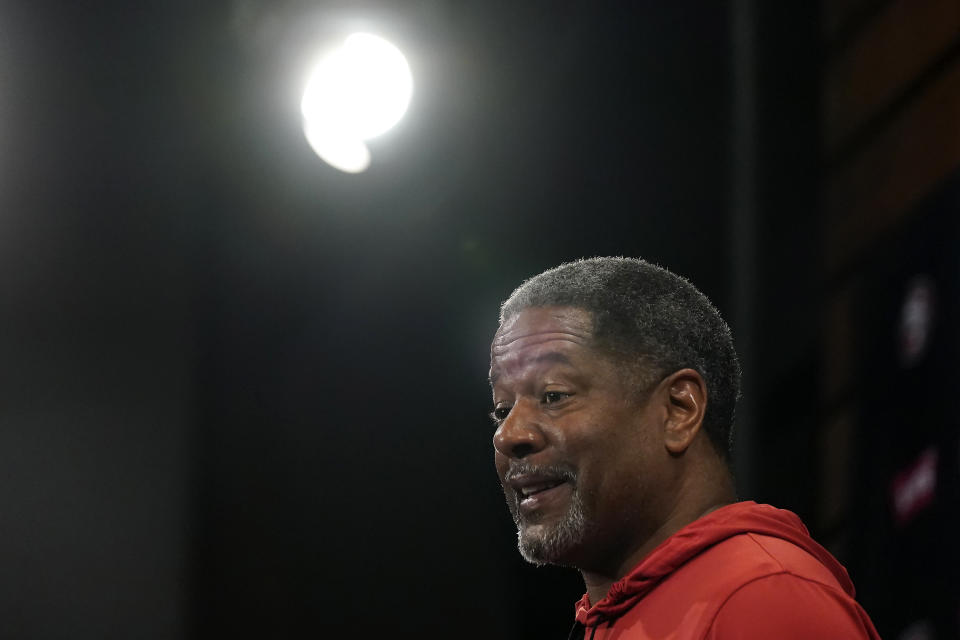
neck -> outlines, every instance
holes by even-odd
[[[644,537],[643,541],[612,569],[596,571],[580,568],[592,607],[607,595],[612,585],[632,570],[653,550],[678,530],[713,511],[736,501],[732,479],[728,473],[723,473],[723,481],[716,482],[697,499],[686,498],[677,501],[673,510],[651,534]]]

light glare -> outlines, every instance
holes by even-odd
[[[313,71],[306,85],[301,104],[305,133],[310,144],[322,159],[339,169],[350,172],[363,171],[370,163],[370,154],[363,142],[387,131],[400,120],[408,108],[412,94],[412,77],[406,59],[396,47],[382,38],[370,34],[356,33],[349,36],[340,48],[325,56]],[[345,157],[347,164],[339,164]]]

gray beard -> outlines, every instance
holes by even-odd
[[[535,532],[525,525],[519,513],[514,512],[514,519],[518,529],[518,548],[523,558],[529,562],[538,566],[546,564],[564,564],[563,560],[573,548],[582,543],[586,532],[586,520],[583,504],[578,490],[574,488],[569,508],[560,521],[549,527],[541,527]]]

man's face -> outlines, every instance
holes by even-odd
[[[530,562],[574,565],[581,568],[604,564],[632,551],[638,540],[655,525],[652,494],[660,484],[662,465],[656,464],[658,409],[643,401],[623,367],[592,347],[592,318],[586,310],[569,307],[533,307],[523,311],[506,321],[496,334],[491,349],[491,376],[496,427],[494,441],[496,466],[511,513],[517,525],[520,551]]]

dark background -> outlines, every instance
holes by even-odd
[[[852,274],[884,291],[896,228],[876,248],[834,268],[824,266],[822,187],[856,145],[826,156],[821,142],[823,73],[838,45],[825,39],[822,9],[810,2],[644,2],[621,4],[421,0],[402,2],[219,1],[202,3],[0,3],[0,372],[0,638],[274,638],[312,635],[535,638],[564,637],[583,586],[575,572],[523,564],[492,464],[487,363],[499,304],[521,280],[562,261],[593,255],[639,255],[691,278],[732,323],[747,373],[736,462],[741,495],[796,510],[851,567],[867,607],[893,607],[879,583],[890,579],[866,556],[900,540],[889,524],[881,486],[902,460],[869,466],[879,484],[848,488],[848,495],[876,497],[827,509],[834,480],[853,474],[855,455],[837,471],[821,458],[834,403],[824,388],[830,298]],[[364,175],[342,175],[316,158],[302,135],[298,100],[309,61],[325,37],[367,28],[397,43],[409,59],[416,84],[411,109],[397,128],[372,143],[373,165]],[[945,574],[934,617],[943,638],[956,628],[957,579]],[[849,40],[893,3],[861,3],[836,33]],[[933,614],[922,609],[881,617],[885,636]],[[946,222],[945,233],[909,235],[920,252],[959,236]],[[949,220],[954,202],[942,195],[922,210]],[[932,434],[956,433],[944,398]],[[884,340],[879,328],[853,360],[872,368],[870,344]],[[874,402],[867,393],[849,395],[852,408]],[[933,514],[955,527],[955,508]],[[870,315],[858,326],[888,326]]]

